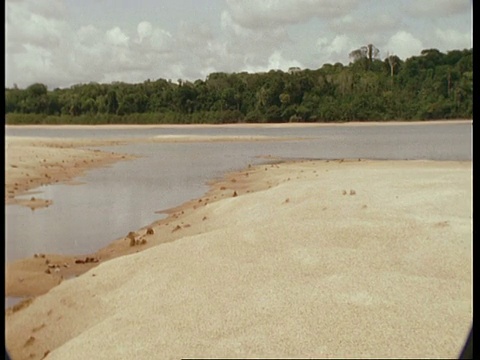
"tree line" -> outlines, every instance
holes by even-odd
[[[22,90],[15,86],[5,90],[6,124],[89,124],[130,123],[158,124],[165,123],[225,123],[248,122],[317,122],[412,120],[473,118],[473,49],[454,50],[443,53],[436,49],[424,49],[419,55],[403,60],[391,54],[383,60],[377,59],[378,50],[372,44],[350,52],[351,61],[347,66],[340,63],[326,64],[317,70],[292,68],[288,71],[274,70],[264,73],[212,73],[204,80],[174,82],[163,79],[134,84],[115,82],[108,84],[91,83],[74,85],[69,88],[49,90],[44,84],[35,83]]]

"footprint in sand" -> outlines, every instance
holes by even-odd
[[[24,347],[25,346],[29,346],[33,344],[36,339],[35,337],[31,336],[30,336],[25,343]]]
[[[442,228],[444,227],[448,227],[450,225],[449,222],[450,221],[443,221],[435,223],[435,225],[433,226]]]
[[[46,326],[45,322],[44,324],[43,322],[42,324],[38,326],[33,328],[32,331],[32,332],[36,332],[40,330]]]

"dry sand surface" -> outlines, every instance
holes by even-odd
[[[303,161],[251,167],[227,176],[202,197],[170,210],[168,218],[151,225],[113,243],[89,257],[87,263],[74,264],[76,259],[47,254],[19,261],[7,268],[7,284],[17,284],[17,292],[25,291],[29,275],[43,273],[42,282],[49,283],[36,292],[48,292],[6,313],[6,345],[14,359],[120,359],[176,359],[192,357],[237,358],[369,358],[454,358],[458,356],[472,320],[472,162],[394,161],[355,161]],[[63,282],[59,275],[67,272],[79,276]],[[56,275],[44,273],[50,266],[58,271]]]

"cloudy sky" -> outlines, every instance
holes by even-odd
[[[316,69],[327,63],[349,63],[348,52],[371,43],[380,49],[380,57],[384,59],[387,53],[394,54],[403,59],[419,54],[422,49],[435,48],[443,52],[455,49],[472,48],[472,1],[465,0],[192,0],[6,0],[6,57],[5,86],[24,88],[36,82],[45,83],[49,89],[90,82],[109,83],[115,81],[135,83],[162,78],[174,81],[204,79],[210,72],[257,72],[275,69],[285,70],[293,66]]]

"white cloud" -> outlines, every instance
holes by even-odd
[[[154,27],[150,22],[146,21],[141,21],[137,26],[137,37],[139,38],[134,41],[137,45],[135,48],[136,51],[143,51],[146,58],[150,57],[152,51],[158,53],[165,52],[169,52],[173,46],[172,41],[172,35],[168,32],[158,27]]]
[[[287,24],[294,24],[306,21],[314,17],[326,19],[347,14],[355,8],[358,4],[358,0],[264,0],[260,1],[256,0],[227,0],[228,11],[235,22],[243,27],[251,29],[269,28],[283,26]]]
[[[399,31],[390,38],[387,42],[385,48],[385,54],[388,52],[396,55],[400,58],[404,60],[412,56],[418,56],[424,48],[424,46],[422,42],[411,34],[405,31]]]
[[[339,33],[350,33],[371,38],[374,36],[380,36],[386,32],[388,32],[398,28],[400,22],[398,18],[392,14],[379,12],[371,12],[367,18],[364,17],[362,13],[355,16],[347,15],[343,17],[332,19],[331,24],[332,29]]]
[[[472,33],[467,33],[461,32],[455,29],[444,29],[438,28],[434,30],[437,38],[438,46],[439,49],[447,50],[473,48],[473,44],[472,40],[473,36]]]
[[[49,19],[61,19],[66,15],[67,11],[64,0],[42,0],[36,1],[20,0],[19,3],[27,4],[31,9],[32,13],[38,14],[40,16]]]
[[[172,35],[168,32],[164,30],[159,28],[155,28],[153,31],[151,36],[149,40],[150,40],[150,44],[153,50],[158,51],[164,51],[168,52],[172,47],[173,46],[172,39]]]
[[[141,22],[137,28],[137,34],[133,35],[143,41],[131,41],[131,36],[124,30],[118,26],[103,32],[92,24],[82,26],[76,31],[67,23],[67,17],[63,14],[57,18],[53,18],[54,13],[47,13],[48,6],[43,6],[37,13],[39,2],[45,5],[48,1],[30,1],[8,2],[9,9],[6,23],[8,31],[7,39],[8,47],[6,54],[6,86],[11,86],[15,83],[24,88],[34,82],[48,83],[50,88],[59,86],[63,87],[91,81],[101,82],[116,81],[143,81],[148,78],[157,78],[167,75],[169,66],[165,62],[173,63],[177,60],[169,60],[167,55],[172,46],[169,33],[146,22]],[[58,0],[53,0],[52,5],[58,4]]]
[[[231,15],[228,11],[223,11],[221,15],[221,26],[224,31],[228,31],[232,32],[236,35],[240,36],[248,34],[249,31],[238,24],[234,21]]]
[[[84,26],[80,28],[77,32],[78,39],[81,44],[87,44],[85,45],[97,43],[95,42],[99,41],[97,40],[100,36],[100,31],[97,29],[92,25],[87,25],[89,26]]]
[[[382,2],[351,0],[227,0],[224,7],[216,6],[198,16],[198,9],[189,12],[179,8],[176,0],[164,0],[169,12],[169,19],[161,21],[154,14],[160,10],[157,3],[154,8],[142,8],[150,2],[140,3],[134,14],[123,15],[121,2],[114,11],[109,11],[107,2],[87,0],[73,12],[70,2],[62,0],[6,0],[6,87],[17,83],[21,88],[36,82],[43,82],[51,88],[69,86],[77,83],[118,81],[135,82],[159,78],[193,80],[205,77],[212,72],[266,71],[277,68],[285,70],[292,66],[317,68],[326,63],[348,63],[350,51],[370,43],[378,47],[384,55],[388,51],[404,59],[417,54],[425,48],[437,48],[443,50],[473,47],[468,27],[472,20],[468,13],[470,2],[438,0],[439,2],[403,0],[396,2]],[[412,11],[416,16],[405,16]],[[450,19],[448,13],[457,14]]]
[[[116,27],[106,32],[106,40],[110,43],[114,45],[121,46],[126,46],[128,45],[129,37],[123,33],[121,29],[118,27]]]
[[[69,74],[63,72],[63,67],[59,65],[65,57],[69,56],[69,47],[73,42],[75,35],[71,30],[65,20],[65,11],[62,1],[24,1],[7,1],[6,12],[6,38],[7,44],[5,57],[7,70],[6,75],[6,84],[12,85],[14,82],[21,86],[27,86],[35,82],[53,83]]]
[[[289,59],[285,59],[280,51],[274,51],[274,53],[269,57],[268,62],[268,68],[264,70],[273,69],[277,69],[285,71],[289,69],[287,68],[294,67],[298,67],[302,68],[303,66],[301,63],[296,60]]]
[[[472,5],[473,1],[461,0],[410,0],[404,7],[406,12],[411,16],[422,17],[428,17],[430,18],[440,16],[450,16],[465,13],[471,13],[472,9]]]
[[[153,28],[150,22],[146,21],[143,21],[139,23],[137,27],[137,31],[140,43],[141,42],[142,42],[144,38],[147,38],[151,36],[153,29]]]
[[[293,44],[292,40],[284,27],[253,29],[242,27],[231,17],[230,13],[225,11],[221,16],[221,23],[224,37],[226,38],[223,48],[223,64],[219,64],[219,67],[233,71],[253,71],[258,68],[258,71],[264,71],[268,68],[272,54],[279,52],[286,47]]]
[[[304,68],[304,65],[298,61],[293,59],[289,59],[285,58],[281,51],[276,50],[269,56],[267,60],[262,63],[264,64],[255,64],[247,60],[246,63],[247,63],[242,70],[250,73],[261,72],[267,72],[271,70],[276,70],[287,71],[291,67],[295,67]]]
[[[349,37],[345,35],[337,35],[332,38],[322,37],[317,40],[317,52],[321,55],[324,60],[323,63],[334,63],[339,62],[339,59],[347,59],[350,52],[356,47],[357,47]]]
[[[8,43],[13,43],[17,42],[41,45],[54,46],[58,45],[61,40],[62,33],[66,30],[66,24],[61,17],[55,18],[50,16],[46,17],[38,13],[32,12],[27,2],[20,1],[14,5],[10,3],[7,4],[6,11],[6,39]]]

